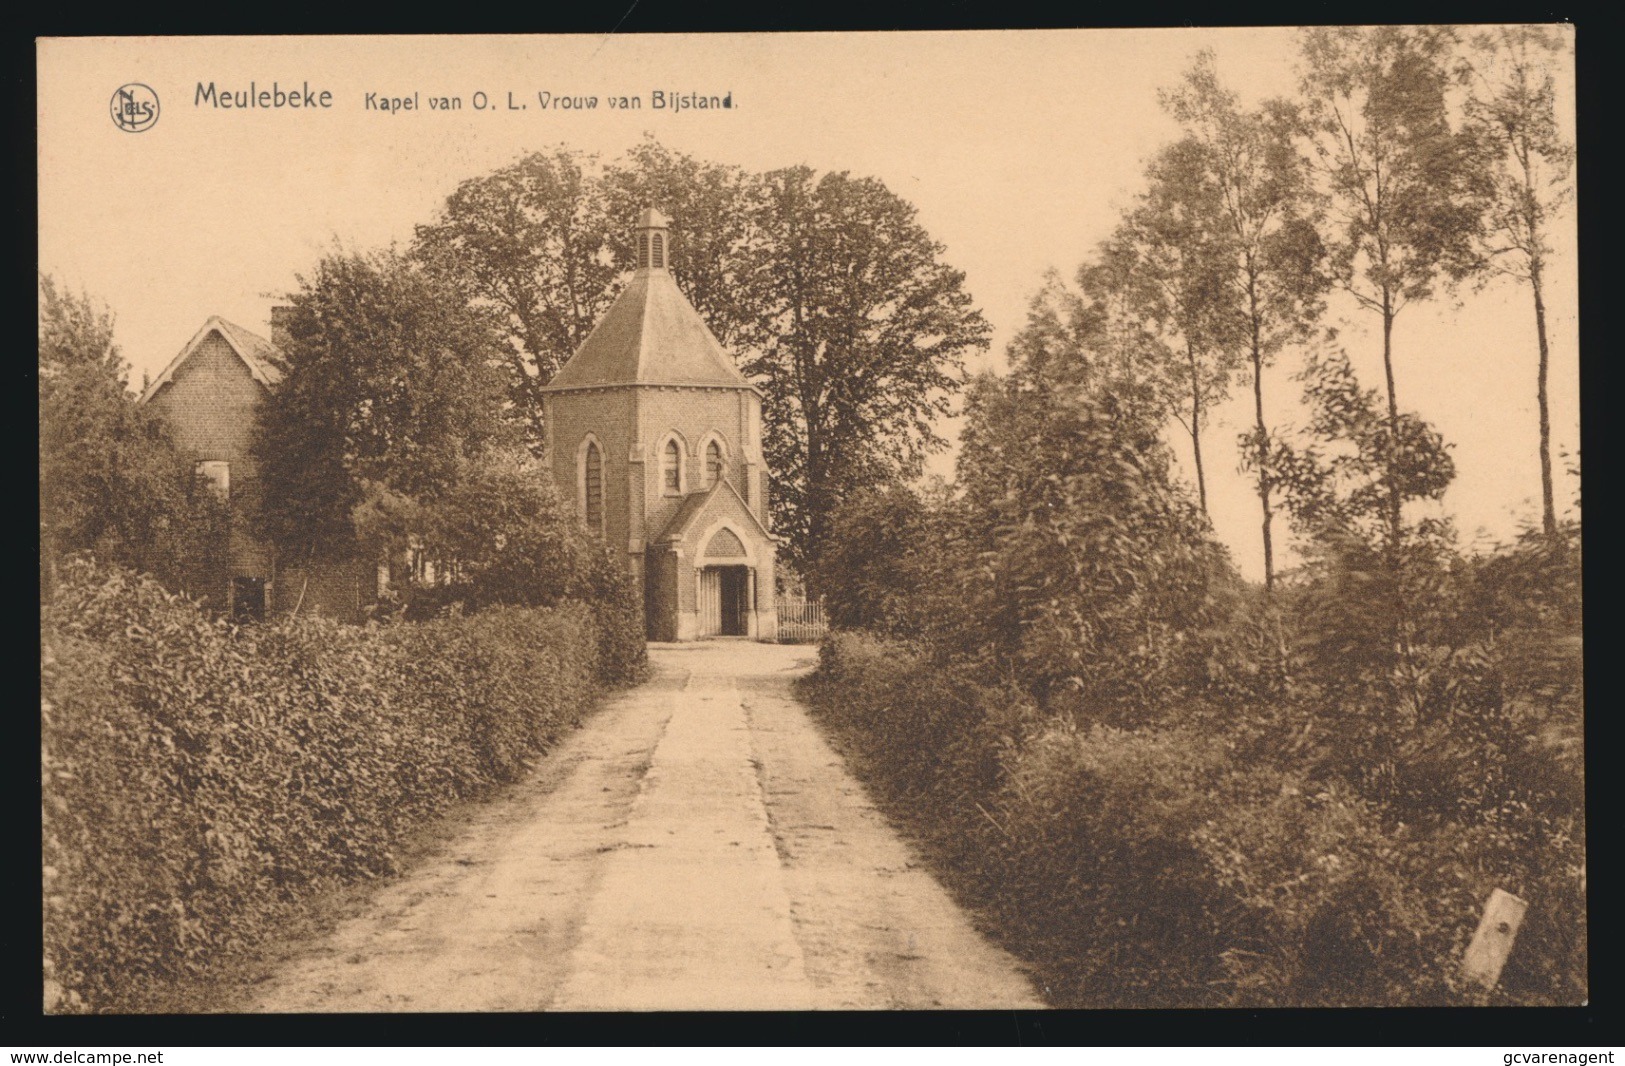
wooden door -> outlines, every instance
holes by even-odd
[[[723,613],[722,572],[719,568],[707,567],[700,571],[699,593],[700,619],[700,637],[720,635],[723,631],[722,625]]]
[[[735,566],[721,569],[721,620],[720,631],[721,635],[740,636],[747,635],[746,618],[747,568]]]

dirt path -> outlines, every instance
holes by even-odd
[[[737,642],[652,647],[652,680],[616,699],[542,763],[530,780],[479,813],[443,847],[376,894],[360,913],[290,960],[263,987],[253,1008],[266,1012],[677,1009],[1000,1008],[1043,1006],[1011,957],[985,942],[889,827],[789,693],[790,680],[812,667],[812,649]]]

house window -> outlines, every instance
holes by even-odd
[[[584,490],[584,513],[587,526],[591,531],[603,533],[603,475],[601,454],[596,442],[588,442],[584,458],[583,484]]]
[[[643,233],[638,236],[637,267],[646,269],[650,264],[650,237],[648,233]]]
[[[723,455],[720,442],[713,440],[707,445],[705,467],[705,487],[708,489],[714,486],[721,477],[723,469]]]
[[[663,448],[662,463],[663,491],[665,495],[674,496],[681,494],[681,459],[679,443],[674,439],[669,439]]]
[[[664,235],[656,232],[652,237],[652,248],[651,265],[656,268],[664,268]]]
[[[196,474],[206,481],[211,491],[222,501],[230,500],[230,463],[225,461],[205,461],[197,463]]]

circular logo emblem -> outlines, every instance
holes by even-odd
[[[110,102],[110,113],[115,124],[125,132],[139,133],[151,128],[159,118],[159,103],[157,95],[150,87],[140,83],[129,83],[116,90]]]

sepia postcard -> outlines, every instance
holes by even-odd
[[[1582,1005],[1588,1001],[1574,27],[1551,24],[782,33],[42,38],[37,42],[44,1012],[48,1014],[972,1010]]]

